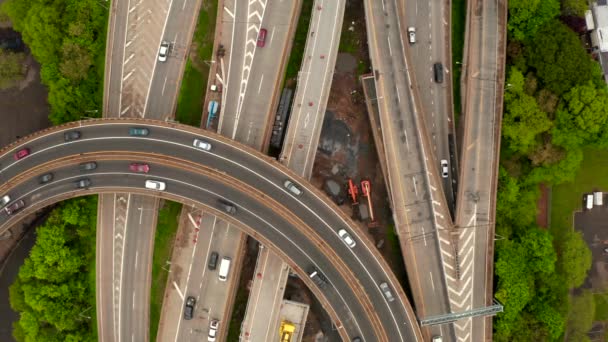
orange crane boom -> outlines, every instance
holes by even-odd
[[[366,180],[362,181],[361,180],[362,195],[366,197],[367,197],[368,203],[368,207],[370,218],[370,222],[369,226],[372,227],[377,225],[374,214],[371,198],[371,185],[370,181]]]
[[[358,188],[351,179],[348,179],[348,194],[350,195],[352,202],[353,206],[354,205],[358,204],[357,195],[358,197]]]

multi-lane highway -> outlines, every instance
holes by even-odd
[[[270,127],[272,120],[268,120],[278,104],[275,94],[279,93],[279,88],[285,66],[285,57],[288,53],[287,48],[295,26],[296,14],[301,2],[297,0],[274,2],[263,0],[251,1],[229,0],[224,3],[225,8],[222,29],[225,35],[230,37],[230,42],[226,47],[228,51],[227,60],[221,59],[221,69],[225,79],[225,83],[218,132],[239,142],[264,150],[268,143]],[[266,35],[263,44],[257,40],[261,30],[266,30]]]
[[[332,304],[329,311],[344,330],[342,337],[361,335],[367,340],[418,340],[420,336],[415,318],[398,283],[370,241],[320,192],[277,163],[244,146],[233,143],[226,139],[191,127],[147,121],[152,134],[145,138],[130,137],[127,133],[130,123],[123,120],[115,121],[105,120],[85,123],[80,128],[84,137],[76,142],[64,143],[61,135],[69,127],[78,127],[78,123],[55,128],[4,149],[0,154],[0,164],[5,165],[1,175],[10,181],[1,187],[3,193],[8,192],[16,199],[23,198],[30,209],[59,199],[60,194],[71,196],[93,192],[121,190],[136,193],[150,193],[142,188],[145,179],[153,177],[167,182],[167,190],[159,195],[191,204],[191,199],[217,210],[218,196],[231,200],[240,209],[236,215],[225,218],[241,226],[257,227],[252,235],[284,257],[306,278],[302,270],[316,264],[332,283],[321,291],[310,284],[316,292]],[[99,167],[88,175],[94,183],[89,191],[76,191],[74,181],[84,176],[72,163],[89,159],[99,160]],[[152,167],[152,176],[131,173],[126,170],[130,160],[121,161],[117,151],[129,151],[128,159],[148,160]],[[56,181],[41,187],[34,176],[50,168],[57,168]],[[281,185],[285,178],[294,179],[306,190],[303,195],[295,197]],[[191,146],[192,138],[203,135],[213,144],[212,152],[203,152]],[[339,239],[336,230],[341,227],[348,229],[357,241],[357,246],[351,249]],[[399,300],[392,302],[386,300],[377,285],[385,280]],[[31,148],[33,154],[19,161],[12,161],[12,152],[25,145]],[[14,217],[0,216],[0,227],[5,228],[19,218],[19,214]],[[63,157],[74,158],[71,165],[64,165]],[[281,230],[263,231],[261,226],[267,227]],[[111,151],[101,155],[94,155],[96,151]],[[147,154],[131,155],[136,151]],[[56,164],[44,165],[52,161]]]
[[[208,265],[212,253],[218,253],[220,259],[224,257],[229,257],[234,260],[235,255],[223,253],[222,251],[239,251],[239,241],[231,238],[230,230],[238,230],[235,226],[228,227],[228,223],[213,215],[206,212],[188,207],[182,213],[181,223],[185,225],[177,239],[179,243],[179,253],[172,258],[168,285],[171,290],[166,292],[161,319],[162,327],[156,340],[161,341],[198,341],[205,340],[208,336],[210,321],[216,319],[220,321],[220,326],[229,324],[223,318],[228,308],[226,301],[230,298],[226,293],[233,290],[228,287],[235,282],[223,282],[218,279],[218,269],[211,269]],[[192,321],[184,319],[183,308],[188,296],[193,296],[196,300]],[[224,333],[228,330],[221,328],[217,339],[224,340]],[[229,278],[234,277],[234,272],[230,273]]]
[[[452,188],[452,180],[456,180],[454,172],[457,160],[455,151],[450,151],[449,144],[449,139],[455,137],[452,104],[452,91],[451,48],[451,10],[449,2],[441,1],[430,1],[406,0],[403,6],[405,10],[404,23],[407,27],[414,27],[416,36],[415,43],[408,43],[412,71],[415,75],[420,102],[424,111],[424,117],[428,131],[430,135],[432,148],[438,160],[432,161],[432,165],[440,172],[440,160],[445,160],[449,162],[451,172],[443,181],[443,188],[450,207],[454,208],[454,198]],[[442,63],[446,72],[442,83],[434,82],[433,67],[434,63]]]
[[[376,81],[378,106],[389,179],[386,181],[389,185],[394,219],[409,277],[417,314],[419,318],[450,312],[448,290],[444,276],[447,259],[449,267],[453,267],[449,262],[450,255],[443,252],[440,246],[447,241],[442,236],[451,227],[451,218],[442,188],[442,183],[434,164],[435,157],[428,138],[415,84],[416,80],[408,63],[407,41],[403,39],[407,33],[400,20],[401,8],[396,1],[386,0],[379,2],[366,0],[365,5],[370,54]],[[454,334],[450,326],[428,328],[428,334],[434,336],[443,336],[447,339]]]
[[[202,0],[171,1],[132,1],[112,2],[106,51],[106,66],[103,111],[104,117],[145,117],[159,119],[169,119],[173,117],[179,86],[195,24]],[[100,339],[104,341],[139,340],[149,340],[149,299],[152,256],[159,200],[153,197],[144,197],[121,193],[100,196],[98,211],[97,260],[97,293],[98,327]],[[165,62],[158,61],[159,48],[163,40],[169,43],[168,55]],[[109,259],[113,260],[111,265],[102,262]],[[140,264],[147,267],[132,266]]]
[[[463,311],[483,308],[492,305],[495,208],[502,113],[502,95],[504,91],[507,5],[506,1],[484,1],[477,0],[468,2],[467,17],[467,46],[463,67],[464,71],[462,80],[466,96],[463,100],[464,106],[464,134],[462,138],[461,167],[455,226],[458,230],[457,242],[458,252],[463,262],[459,278],[452,281],[455,292],[451,299],[453,311]],[[455,323],[458,339],[476,341],[490,339],[492,334],[491,317],[478,317],[461,320]]]
[[[321,0],[315,2],[308,32],[308,37],[299,74],[287,131],[281,153],[281,161],[290,168],[307,179],[311,178],[314,160],[317,149],[335,67],[345,7],[345,0],[327,1]]]

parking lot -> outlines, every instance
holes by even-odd
[[[592,253],[592,265],[587,278],[583,287],[598,290],[608,289],[608,252],[604,251],[608,249],[608,207],[605,202],[606,198],[606,194],[604,194],[604,205],[600,206],[594,205],[592,209],[586,209],[584,198],[581,199],[581,210],[574,212],[574,226],[577,231],[582,231],[584,239]]]

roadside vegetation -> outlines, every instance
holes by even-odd
[[[105,6],[110,3],[94,0],[57,0],[52,2],[40,0],[7,0],[0,8],[12,21],[14,29],[22,34],[23,39],[34,57],[41,65],[41,81],[48,87],[48,102],[50,106],[49,118],[53,125],[76,120],[84,116],[100,115],[103,93],[105,47],[108,10]]]
[[[453,84],[453,91],[454,119],[458,125],[461,112],[460,81],[462,70],[463,55],[465,39],[466,9],[466,0],[452,0],[452,16],[451,20],[452,38],[452,64],[453,76],[452,80]]]
[[[581,168],[581,162],[596,150],[606,151],[608,144],[608,90],[602,78],[600,67],[585,50],[578,35],[570,28],[557,19],[560,14],[560,0],[533,1],[513,0],[509,2],[508,42],[507,53],[508,57],[503,116],[501,156],[496,214],[496,240],[495,267],[496,283],[495,296],[504,306],[505,311],[495,317],[494,341],[588,341],[586,334],[594,317],[595,301],[589,293],[575,289],[582,285],[591,266],[591,254],[580,233],[572,229],[572,210],[580,207],[580,189],[569,188]],[[549,230],[539,228],[536,222],[539,187],[541,182],[555,189],[552,214],[568,219],[552,219]],[[597,165],[588,165],[587,173],[588,181],[598,172]],[[572,8],[580,8],[582,1],[571,0],[563,2]]]
[[[150,338],[155,339],[157,335],[165,290],[169,273],[170,264],[168,263],[171,259],[175,238],[177,231],[182,204],[175,202],[165,201],[159,212],[155,238],[153,256],[150,307]]]
[[[17,52],[11,51],[7,49],[0,48],[0,90],[4,90],[13,86],[18,82],[24,79],[25,74],[24,72],[25,70],[23,64],[25,60],[26,55],[22,52]]]
[[[301,66],[309,27],[312,14],[313,0],[302,0],[300,16],[299,17],[292,48],[290,53],[286,71],[285,80],[295,79],[297,76]]]
[[[53,209],[45,223],[36,229],[36,242],[20,269],[16,281],[9,288],[11,308],[20,314],[20,319],[14,324],[13,337],[18,341],[97,341],[95,310],[95,252],[97,196],[88,196],[63,202]]]
[[[213,47],[217,12],[218,0],[213,0],[209,1],[203,1],[199,14],[196,28],[194,34],[190,54],[186,64],[179,95],[175,117],[178,122],[199,127],[201,122],[205,93],[208,88],[207,85],[210,69],[211,60],[216,60],[213,55]]]

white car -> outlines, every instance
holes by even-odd
[[[7,195],[6,195],[1,198],[0,199],[0,209],[7,205],[10,202],[11,198]]]
[[[415,27],[408,27],[408,40],[410,44],[412,44],[416,43],[416,31]]]
[[[302,190],[291,181],[289,180],[285,180],[284,185],[285,188],[295,195],[298,196],[302,194]]]
[[[395,299],[387,283],[385,282],[384,282],[379,285],[386,299],[390,302],[394,301]]]
[[[345,244],[351,248],[355,247],[356,243],[351,236],[346,230],[342,229],[341,228],[338,232],[339,235],[342,240],[343,240]]]
[[[449,173],[448,161],[444,159],[442,160],[441,161],[441,172],[442,178],[447,178]]]
[[[170,47],[170,43],[166,41],[162,41],[161,46],[160,44],[158,59],[161,62],[165,62],[167,59],[169,52]]]
[[[198,139],[194,139],[193,144],[194,147],[207,151],[210,151],[211,149],[211,144],[203,140]]]
[[[211,320],[209,328],[208,339],[208,341],[212,342],[216,341],[217,334],[219,327],[219,321],[215,319],[213,320]]]
[[[164,182],[155,180],[146,180],[145,187],[148,189],[156,190],[160,191],[164,191],[166,189],[166,185]]]

